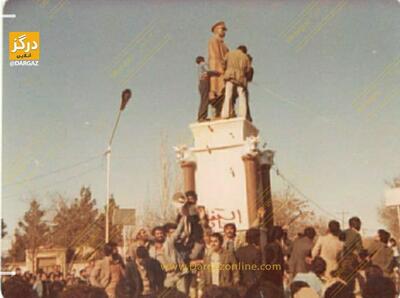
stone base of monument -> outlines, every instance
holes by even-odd
[[[198,195],[198,205],[205,206],[213,231],[221,231],[225,223],[235,223],[238,230],[247,230],[256,220],[258,207],[267,206],[269,221],[268,225],[272,223],[271,187],[269,176],[269,170],[272,164],[273,152],[269,150],[259,150],[259,130],[250,122],[241,117],[232,119],[190,124],[194,140],[193,147],[182,146],[175,148],[183,171],[185,191],[192,190],[196,191]]]

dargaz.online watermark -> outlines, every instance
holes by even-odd
[[[37,66],[39,65],[39,61],[10,61],[10,65],[11,67],[18,66]]]
[[[19,66],[39,66],[40,54],[40,32],[9,32],[9,57],[10,67]]]
[[[198,271],[209,270],[213,271],[214,270],[221,270],[221,271],[225,270],[229,271],[230,270],[237,270],[244,271],[242,270],[251,271],[278,271],[282,270],[281,265],[279,264],[252,264],[241,262],[236,263],[213,263],[203,264],[199,263],[189,264],[161,264],[162,269],[168,272],[177,270],[178,269],[181,271],[190,270],[190,271],[194,270]]]

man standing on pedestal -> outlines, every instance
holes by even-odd
[[[247,48],[241,44],[236,50],[229,52],[226,56],[226,69],[224,74],[224,78],[226,82],[225,89],[225,97],[221,117],[225,119],[233,117],[233,110],[232,97],[234,89],[236,89],[238,94],[238,99],[239,103],[237,116],[241,117],[246,118],[247,114],[247,106],[246,93],[245,91],[247,87],[248,76],[251,67],[249,58],[247,54]]]
[[[207,115],[208,117],[208,106],[210,102],[209,100],[210,86],[210,78],[215,75],[220,75],[218,72],[209,70],[204,58],[205,57],[199,56],[196,59],[196,63],[198,66],[199,91],[200,95],[200,104],[198,114],[198,122],[203,122],[208,120]]]
[[[229,50],[228,49],[224,42],[225,33],[227,29],[224,22],[220,21],[213,25],[211,29],[214,35],[210,39],[208,43],[208,63],[210,70],[218,72],[219,75],[210,77],[210,88],[209,97],[210,103],[214,106],[215,110],[215,117],[220,117],[222,105],[224,94],[224,89],[225,85],[224,78],[223,74],[225,69],[225,57]]]

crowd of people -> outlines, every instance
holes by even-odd
[[[139,229],[135,234],[127,252],[121,257],[116,243],[110,242],[105,244],[103,249],[104,257],[79,272],[71,272],[65,276],[59,271],[47,273],[40,270],[36,276],[17,270],[16,275],[4,283],[2,289],[5,298],[21,297],[60,298],[69,297],[103,297],[114,298],[137,297],[189,297],[193,298],[226,297],[244,297],[253,298],[264,297],[285,298],[289,297],[302,298],[334,297],[347,298],[357,297],[374,298],[395,298],[398,292],[398,282],[399,254],[396,240],[391,237],[390,233],[382,229],[378,231],[375,239],[363,239],[360,233],[362,221],[357,217],[352,217],[349,221],[349,227],[343,231],[338,221],[333,220],[329,222],[326,234],[318,235],[313,227],[306,227],[303,232],[293,239],[289,239],[288,234],[290,227],[272,226],[266,228],[260,219],[245,232],[237,232],[235,224],[229,222],[225,225],[222,233],[212,231],[203,208],[197,207],[197,194],[190,190],[184,196],[184,201],[175,222],[154,227],[149,233],[145,228]],[[24,295],[14,293],[22,290],[27,291]]]
[[[68,288],[78,286],[89,286],[89,279],[90,268],[94,268],[94,262],[90,262],[86,267],[78,272],[75,269],[65,274],[61,270],[61,266],[55,265],[51,271],[46,272],[40,267],[35,274],[28,271],[22,272],[21,268],[17,267],[15,270],[15,275],[9,278],[3,276],[2,285],[2,292],[4,297],[36,297],[44,298],[61,297],[61,294]]]

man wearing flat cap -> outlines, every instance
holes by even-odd
[[[210,77],[210,86],[209,99],[211,103],[215,108],[216,111],[215,116],[218,117],[220,116],[224,94],[224,88],[225,84],[224,79],[225,61],[225,57],[229,50],[224,41],[225,33],[227,29],[224,22],[220,21],[213,25],[211,29],[213,36],[209,39],[208,46],[208,64],[210,70],[215,71],[220,74],[215,76]]]

